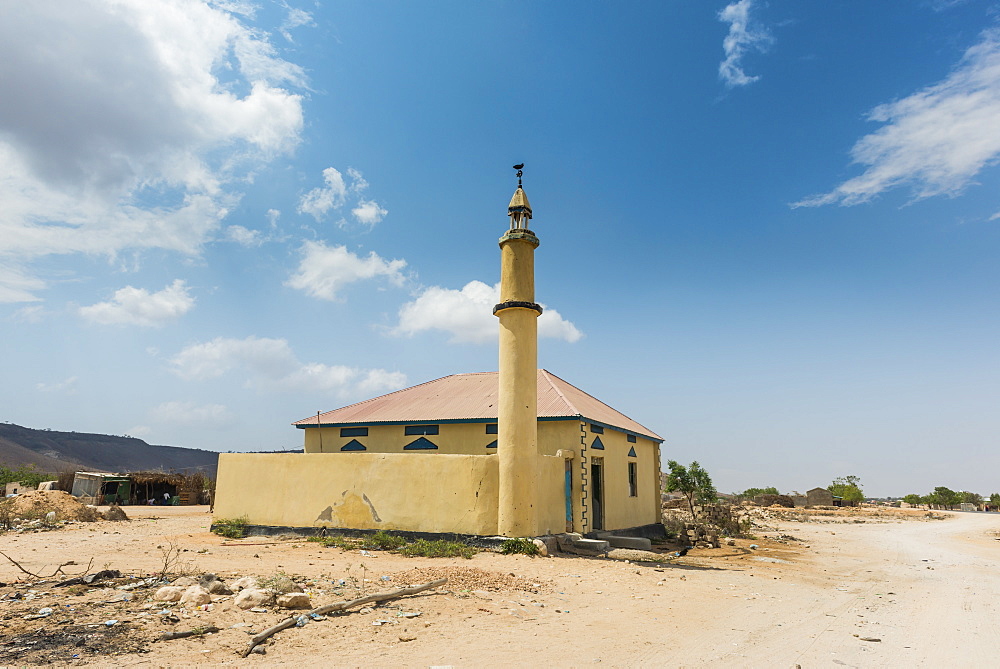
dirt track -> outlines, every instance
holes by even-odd
[[[176,630],[212,623],[223,631],[205,638],[153,642],[166,625],[142,607],[145,595],[137,591],[134,601],[113,603],[116,591],[100,588],[75,597],[43,586],[38,600],[0,601],[3,643],[55,625],[55,620],[25,621],[22,616],[44,606],[62,607],[73,626],[95,625],[109,618],[121,619],[131,643],[116,647],[125,654],[110,658],[56,647],[48,659],[120,666],[164,666],[199,663],[239,666],[478,666],[507,665],[717,667],[870,667],[992,665],[1000,642],[990,615],[1000,593],[999,542],[990,533],[1000,532],[1000,514],[955,514],[951,519],[850,523],[777,522],[774,528],[800,540],[781,543],[762,538],[730,548],[696,551],[671,566],[645,566],[582,558],[535,558],[481,554],[470,560],[410,559],[384,553],[365,555],[298,541],[278,543],[267,540],[226,541],[207,532],[209,517],[204,507],[132,507],[130,522],[81,524],[78,529],[0,537],[0,549],[34,571],[69,559],[133,573],[151,573],[162,566],[162,547],[174,542],[189,568],[217,573],[268,576],[281,571],[313,580],[317,605],[340,599],[330,585],[347,576],[367,578],[367,592],[392,588],[414,567],[458,567],[479,569],[486,584],[515,574],[527,588],[472,592],[472,587],[418,597],[366,613],[354,613],[280,633],[266,655],[238,658],[251,630],[259,631],[287,614],[245,612],[222,600],[213,611],[182,614]],[[27,589],[11,582],[23,577],[7,562],[0,565],[1,594]],[[0,663],[41,661],[28,650],[20,656],[4,655],[15,645],[0,645]],[[417,619],[398,618],[402,610],[421,612]],[[137,640],[145,642],[142,654],[134,651]]]

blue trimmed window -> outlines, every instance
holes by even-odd
[[[368,427],[345,427],[340,429],[340,437],[368,437]]]
[[[439,435],[439,425],[407,425],[404,429],[404,434],[407,436],[430,435]]]
[[[488,444],[487,444],[486,448],[489,449],[496,449],[498,445],[498,441],[494,439],[494,441]]]
[[[498,424],[486,424],[486,434],[498,434]]]
[[[637,439],[636,440],[636,435],[631,434],[627,434],[627,439],[628,443],[636,443]]]
[[[598,425],[594,424],[590,424],[590,429],[592,433],[599,434],[603,434],[604,430],[603,426]]]
[[[602,442],[599,437],[595,437],[594,441],[591,447],[591,448],[601,450],[605,450],[605,448]]]
[[[349,442],[340,448],[341,451],[365,451],[367,450],[365,446],[355,439],[353,439]]]
[[[438,446],[424,437],[422,437],[404,446],[404,450],[437,450]]]
[[[629,453],[628,452],[628,457],[637,457],[637,455],[634,447],[631,447]]]

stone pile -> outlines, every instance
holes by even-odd
[[[696,548],[717,548],[721,546],[718,534],[713,528],[701,523],[685,523],[685,530],[682,538],[690,545]]]
[[[311,600],[301,587],[285,576],[268,579],[267,587],[262,587],[254,577],[245,577],[228,584],[214,574],[206,573],[199,579],[186,576],[182,576],[171,583],[158,589],[153,598],[158,601],[177,602],[192,607],[208,605],[217,599],[238,593],[233,602],[241,609],[253,609],[265,607],[274,607],[290,609],[311,608]]]

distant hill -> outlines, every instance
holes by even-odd
[[[0,423],[0,463],[13,467],[25,464],[34,464],[38,470],[56,473],[67,471],[98,471],[115,472],[157,470],[190,473],[199,471],[215,479],[219,453],[196,449],[148,444],[141,439],[108,435],[32,429],[9,423]]]

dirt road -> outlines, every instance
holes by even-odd
[[[316,604],[335,601],[334,584],[346,577],[356,577],[369,591],[395,586],[414,568],[468,568],[488,581],[513,574],[530,587],[462,587],[340,617],[283,632],[264,656],[238,657],[251,631],[259,631],[287,614],[279,612],[251,613],[220,600],[212,612],[180,612],[175,628],[214,623],[223,631],[204,638],[153,642],[165,625],[137,590],[134,600],[118,602],[113,590],[92,591],[77,598],[49,589],[30,602],[0,600],[0,663],[40,661],[41,654],[3,655],[41,623],[22,618],[42,606],[61,607],[77,626],[120,618],[132,641],[148,640],[140,654],[123,646],[124,655],[111,658],[72,649],[74,662],[123,666],[167,666],[190,663],[238,666],[516,666],[795,667],[908,667],[994,664],[999,641],[991,618],[1000,592],[999,543],[991,533],[1000,532],[1000,514],[955,513],[949,520],[771,523],[776,530],[731,548],[696,551],[671,566],[640,565],[585,558],[533,558],[482,553],[470,560],[406,558],[386,553],[360,554],[298,541],[275,543],[271,540],[225,541],[207,532],[209,517],[203,508],[144,508],[131,508],[132,522],[81,524],[75,530],[0,536],[1,549],[32,570],[72,557],[81,562],[94,558],[94,566],[149,573],[161,566],[163,546],[176,545],[189,568],[229,576],[286,573],[311,581]],[[23,590],[13,565],[1,564],[0,594]],[[419,611],[417,618],[398,617],[397,611]],[[768,540],[782,534],[797,540]],[[48,658],[63,658],[54,647]]]

